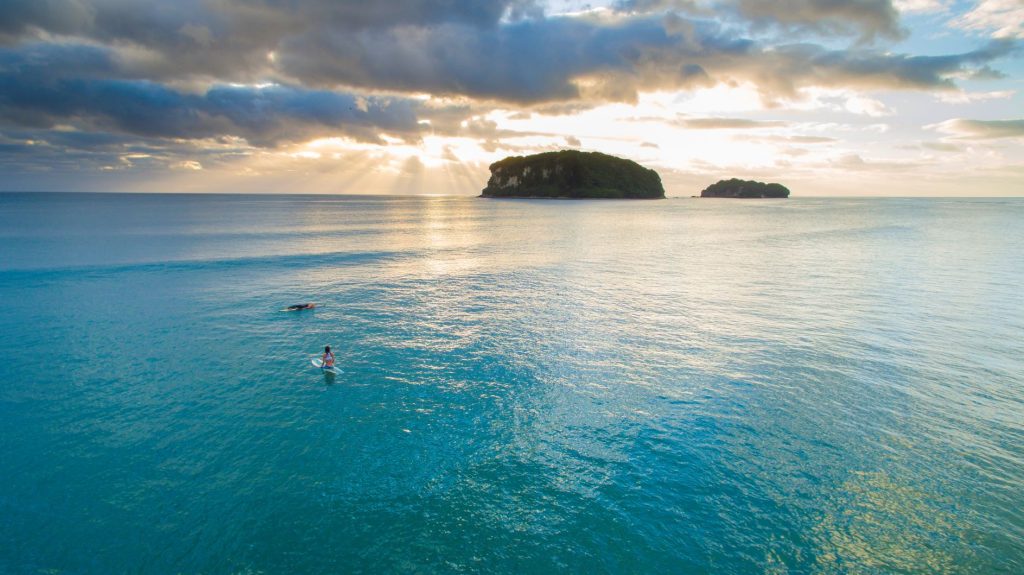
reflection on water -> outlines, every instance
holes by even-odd
[[[1024,453],[1023,310],[1019,303],[1024,204],[1014,200],[852,200],[595,202],[503,201],[460,198],[0,195],[0,292],[10,304],[0,316],[0,462],[0,570],[19,572],[553,572],[1016,572],[1024,569]],[[308,358],[331,344],[345,373],[332,379],[311,368]],[[306,300],[320,305],[306,313],[281,313],[279,308]],[[40,369],[55,357],[73,370]]]
[[[973,562],[972,543],[968,537],[968,527],[954,501],[938,493],[927,492],[896,481],[884,472],[857,472],[835,492],[835,497],[829,503],[816,530],[822,548],[817,556],[817,569],[824,573],[845,573],[851,571],[958,573]]]

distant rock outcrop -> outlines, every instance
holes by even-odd
[[[779,183],[767,183],[748,180],[734,179],[722,180],[704,189],[701,193],[701,197],[726,198],[787,198],[790,193],[789,189]]]
[[[564,150],[527,156],[512,156],[494,163],[490,166],[491,176],[486,187],[480,197],[588,198],[652,199],[666,197],[659,175],[653,170],[645,168],[635,162],[600,153]]]

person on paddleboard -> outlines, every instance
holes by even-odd
[[[316,303],[306,303],[302,304],[293,304],[284,309],[288,311],[295,311],[307,309],[312,309],[316,307]]]
[[[325,350],[323,355],[321,359],[322,361],[322,369],[333,368],[334,366],[335,359],[330,347],[331,346],[325,346]]]

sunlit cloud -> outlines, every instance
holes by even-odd
[[[184,160],[186,161],[177,162],[170,166],[174,169],[185,170],[199,171],[203,169],[202,163],[194,160]]]
[[[925,127],[956,138],[969,139],[981,139],[1024,138],[1024,119],[1010,120],[988,120],[954,119],[931,125]]]
[[[937,13],[946,11],[952,0],[894,0],[893,5],[899,13]]]
[[[686,118],[678,121],[679,125],[688,129],[709,130],[720,130],[724,129],[735,130],[745,130],[766,128],[781,127],[786,125],[786,122],[774,121],[762,121],[743,118],[725,118],[716,117],[712,118]]]
[[[845,109],[851,113],[874,117],[889,116],[895,114],[885,104],[875,99],[862,96],[853,96],[848,98],[845,104]]]

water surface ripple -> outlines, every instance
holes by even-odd
[[[449,197],[159,196],[0,194],[0,569],[5,573],[379,573],[384,572],[607,573],[1024,573],[1024,224],[1022,200],[800,199],[781,201],[673,200],[646,202],[499,201]],[[336,349],[345,374],[328,380],[307,360],[327,343]],[[308,300],[322,304],[313,312],[281,313],[280,307]]]

